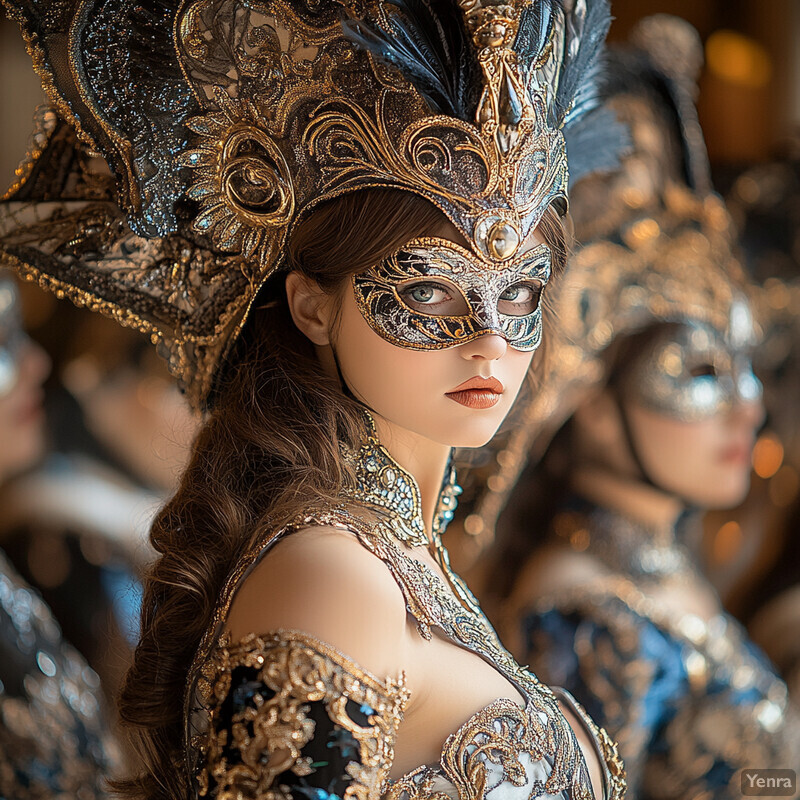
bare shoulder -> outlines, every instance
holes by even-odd
[[[364,547],[352,533],[321,526],[297,531],[279,542],[264,557],[238,589],[227,619],[227,628],[234,641],[250,633],[262,634],[280,629],[298,630],[332,646],[378,676],[396,673],[402,661],[406,631],[406,610],[403,594],[385,564]]]
[[[608,570],[594,556],[554,544],[539,549],[527,562],[517,578],[512,596],[512,604],[517,608],[531,607],[546,597],[573,589],[608,574]]]

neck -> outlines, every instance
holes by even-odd
[[[380,442],[397,463],[401,467],[413,477],[419,489],[422,509],[422,518],[427,535],[430,539],[435,514],[451,451],[450,447],[426,438],[400,427],[389,421],[373,413],[373,417]]]
[[[600,507],[607,508],[647,527],[658,529],[673,528],[684,509],[679,500],[651,486],[634,479],[617,475],[599,467],[586,466],[577,468],[572,474],[571,487],[578,494]]]

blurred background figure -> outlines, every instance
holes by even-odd
[[[26,580],[37,588],[52,609],[65,635],[101,676],[106,693],[112,702],[137,640],[140,595],[139,574],[152,555],[146,542],[152,516],[172,492],[195,432],[196,420],[146,338],[107,319],[64,303],[52,303],[36,289],[32,300],[43,304],[35,333],[53,357],[54,367],[45,397],[51,449],[43,464],[0,489],[0,545]]]
[[[632,796],[643,798],[740,798],[742,767],[792,767],[800,762],[800,718],[788,702],[786,687],[735,620],[724,611],[717,594],[695,564],[702,510],[736,506],[748,492],[753,446],[764,415],[760,386],[750,363],[758,334],[748,282],[734,254],[732,225],[722,201],[712,193],[704,143],[692,99],[701,52],[695,31],[678,19],[661,16],[644,21],[632,35],[637,49],[616,51],[609,88],[618,117],[630,124],[634,148],[618,175],[584,181],[573,193],[572,208],[581,244],[552,303],[558,320],[550,336],[540,385],[495,461],[500,470],[488,478],[489,495],[479,500],[467,530],[491,529],[495,511],[527,456],[531,458],[500,521],[485,594],[494,598],[501,632],[541,679],[569,690],[618,738]]]
[[[800,418],[797,411],[800,406],[800,132],[773,161],[747,169],[733,180],[727,199],[738,228],[749,269],[764,284],[758,298],[765,329],[764,341],[758,349],[756,366],[765,380],[765,404],[769,417],[755,449],[753,487],[744,503],[729,513],[712,515],[706,522],[705,553],[710,576],[722,590],[727,606],[745,622],[754,640],[766,651],[789,685],[791,696],[800,699]]]
[[[75,797],[81,800],[109,796],[106,783],[118,758],[102,707],[99,678],[79,654],[65,642],[50,609],[37,592],[24,581],[0,550],[0,798],[21,798]],[[45,443],[43,384],[50,370],[49,358],[23,333],[16,286],[9,274],[0,271],[0,485],[30,468],[44,455]]]
[[[16,284],[10,273],[0,270],[0,407],[2,411],[0,418],[0,484],[28,469],[42,458],[45,451],[44,396],[43,386],[51,368],[50,360],[44,351],[24,334]]]

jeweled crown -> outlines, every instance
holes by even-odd
[[[565,211],[567,199],[567,139],[578,172],[613,165],[620,131],[597,104],[594,88],[597,59],[610,20],[607,0],[190,0],[175,7],[165,0],[47,3],[43,0],[3,0],[19,23],[57,113],[37,132],[38,144],[0,210],[0,246],[4,259],[47,286],[152,334],[196,404],[207,399],[220,363],[240,331],[257,291],[283,263],[284,245],[295,223],[323,201],[364,187],[393,187],[418,194],[438,206],[463,234],[478,258],[490,268],[510,259],[550,205]],[[92,154],[102,154],[117,179],[113,187],[92,169]]]

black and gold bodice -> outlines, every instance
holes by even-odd
[[[452,474],[445,480],[431,538],[423,528],[418,487],[378,442],[374,432],[353,457],[359,484],[336,508],[314,509],[261,545],[236,568],[239,577],[267,553],[279,538],[316,524],[348,530],[388,568],[404,595],[407,611],[422,638],[430,641],[433,631],[482,657],[519,689],[526,705],[500,698],[472,716],[446,739],[438,762],[419,766],[398,779],[390,780],[394,745],[410,695],[401,672],[390,678],[375,677],[328,644],[295,629],[255,633],[233,643],[220,632],[239,578],[233,576],[219,608],[215,623],[199,653],[189,682],[187,712],[187,752],[197,796],[217,798],[275,798],[301,800],[376,800],[383,797],[395,800],[482,800],[576,799],[593,797],[586,764],[574,732],[559,709],[558,701],[571,708],[594,744],[603,767],[603,785],[596,796],[610,800],[624,796],[624,772],[613,742],[594,724],[567,692],[548,688],[516,663],[503,647],[466,586],[452,572],[439,535],[451,517],[458,489]],[[409,555],[409,548],[430,545],[442,574]]]
[[[5,800],[48,800],[52,798],[77,798],[87,800],[111,796],[107,783],[119,757],[102,713],[98,677],[76,651],[63,642],[60,630],[47,606],[38,594],[22,580],[0,550],[0,799]]]
[[[564,581],[560,589],[542,596],[526,582],[524,570],[504,616],[510,634],[522,642],[520,652],[543,679],[564,685],[618,741],[632,795],[645,800],[688,800],[695,797],[741,799],[742,770],[747,767],[794,769],[800,764],[800,716],[788,701],[787,688],[738,623],[720,607],[710,618],[667,608],[659,599],[667,589],[674,595],[705,582],[672,527],[651,530],[615,512],[576,499],[554,519],[554,536],[599,566],[593,576],[581,573],[581,580]]]

